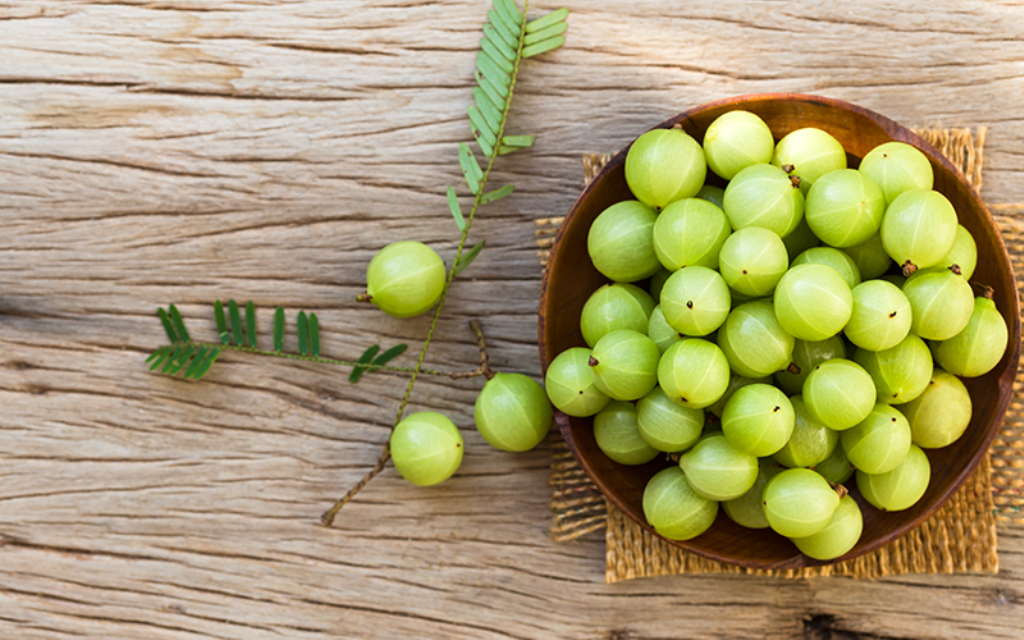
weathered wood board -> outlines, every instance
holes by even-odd
[[[394,320],[355,302],[369,258],[384,244],[404,238],[428,242],[450,260],[456,236],[444,199],[445,186],[460,183],[456,143],[465,140],[474,55],[487,4],[479,0],[249,1],[0,2],[0,588],[0,638],[311,639],[343,637],[550,638],[811,637],[815,638],[1020,637],[1024,630],[1024,530],[1000,530],[1002,572],[997,577],[919,576],[871,582],[824,579],[807,582],[710,575],[603,585],[603,541],[558,545],[548,541],[547,449],[512,456],[489,449],[472,428],[472,404],[481,381],[421,379],[410,408],[444,410],[464,431],[467,455],[459,476],[436,489],[413,489],[390,468],[343,511],[334,530],[319,526],[317,516],[370,467],[387,435],[405,379],[377,373],[349,386],[346,371],[228,354],[202,384],[150,375],[141,360],[164,339],[154,309],[175,301],[196,334],[215,337],[209,303],[218,298],[256,301],[264,341],[275,305],[318,312],[326,354],[354,359],[370,343],[417,343],[430,319]],[[501,159],[494,182],[516,184],[516,194],[484,209],[470,237],[489,245],[454,288],[427,361],[441,368],[472,369],[478,356],[466,320],[481,317],[497,368],[538,374],[535,321],[541,271],[535,257],[532,218],[564,214],[581,187],[580,153],[616,149],[670,114],[711,99],[765,90],[814,92],[858,102],[908,125],[988,126],[983,194],[991,203],[1024,202],[1024,14],[1014,2],[588,2],[572,0],[568,45],[525,64],[512,115],[512,132],[539,134],[535,150]]]

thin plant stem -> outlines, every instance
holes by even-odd
[[[242,345],[202,342],[193,341],[186,343],[180,343],[186,346],[190,345],[249,353],[258,355],[332,365],[363,368],[368,371],[381,371],[407,373],[417,373],[426,375],[441,376],[457,379],[470,378],[486,374],[482,371],[452,372],[438,370],[375,364],[341,360],[323,357],[274,351],[268,351]]]
[[[331,527],[338,512],[364,487],[382,471],[390,456],[390,434],[402,419],[434,333],[448,292],[455,275],[455,271],[460,261],[467,238],[479,207],[502,140],[511,104],[522,56],[525,32],[527,24],[528,0],[525,0],[522,13],[523,17],[517,51],[509,89],[496,139],[499,144],[495,144],[482,177],[458,245],[455,258],[448,274],[425,340],[389,433],[389,440],[384,446],[376,464],[356,485],[321,516],[321,523]]]

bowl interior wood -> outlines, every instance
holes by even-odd
[[[1010,347],[997,367],[983,377],[964,380],[971,395],[974,411],[968,431],[955,443],[943,449],[926,451],[932,466],[931,482],[924,497],[907,511],[886,513],[867,505],[859,495],[852,479],[846,484],[863,508],[865,529],[858,545],[838,562],[869,552],[908,532],[937,510],[961,485],[980,462],[994,438],[1009,402],[1020,351],[1020,312],[1012,268],[1002,239],[989,212],[959,171],[927,143],[907,129],[871,111],[836,100],[796,94],[766,94],[735,98],[697,107],[657,126],[664,129],[677,124],[700,142],[706,129],[718,116],[730,110],[745,109],[763,118],[777,139],[798,128],[818,127],[834,135],[847,150],[851,168],[857,166],[860,158],[877,145],[897,139],[921,149],[930,159],[935,173],[935,189],[951,200],[963,224],[977,241],[979,260],[972,282],[992,286],[995,301],[1010,330]],[[619,152],[577,199],[559,232],[544,275],[539,325],[542,368],[567,347],[586,346],[579,328],[581,309],[592,292],[609,281],[592,266],[587,253],[587,234],[594,219],[609,205],[632,198],[623,175],[627,148]],[[649,531],[641,506],[643,491],[650,477],[671,463],[660,459],[639,467],[622,466],[609,460],[596,446],[590,418],[574,418],[555,412],[561,431],[583,468],[611,502]],[[710,530],[690,541],[670,543],[708,558],[748,567],[781,569],[823,564],[799,553],[790,541],[771,532],[743,529],[721,512]]]

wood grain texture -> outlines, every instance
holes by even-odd
[[[603,584],[603,540],[560,546],[548,541],[547,449],[514,456],[490,450],[472,428],[472,405],[480,381],[421,380],[411,406],[446,411],[464,431],[467,451],[459,476],[435,489],[413,489],[390,468],[343,511],[334,530],[318,526],[317,515],[373,464],[403,387],[397,376],[370,373],[355,387],[338,370],[231,354],[200,385],[148,375],[141,359],[163,340],[155,306],[176,301],[196,334],[215,336],[209,302],[220,296],[254,300],[260,307],[261,340],[268,340],[273,305],[319,313],[325,354],[353,358],[370,342],[415,341],[425,334],[428,319],[395,320],[353,302],[372,253],[395,239],[419,239],[451,258],[456,236],[444,199],[444,186],[459,183],[456,142],[469,138],[465,110],[485,3],[475,0],[423,0],[207,3],[185,0],[0,2],[0,444],[0,637],[145,639],[398,637],[493,638],[871,637],[1017,637],[1024,626],[1024,530],[1001,529],[1001,572],[997,577],[925,576],[866,582],[837,579],[792,582],[722,575]],[[488,238],[488,248],[453,288],[428,363],[471,370],[478,356],[466,320],[481,317],[496,368],[535,374],[538,277],[532,218],[565,214],[582,185],[577,158],[584,152],[619,148],[646,128],[689,106],[734,94],[796,90],[850,100],[909,125],[987,125],[985,196],[989,202],[1024,202],[1024,122],[1018,112],[1024,89],[1024,15],[1010,2],[666,2],[596,3],[573,0],[567,47],[526,63],[512,115],[512,132],[539,134],[534,151],[501,159],[494,180],[518,185],[516,194],[484,209],[470,240]]]

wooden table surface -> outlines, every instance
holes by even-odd
[[[463,430],[467,456],[457,477],[434,489],[413,488],[388,467],[327,530],[317,516],[373,465],[404,388],[404,378],[374,373],[353,387],[340,369],[229,353],[201,384],[148,374],[142,359],[165,340],[154,310],[174,301],[200,337],[215,338],[210,303],[217,298],[256,301],[264,341],[275,305],[318,312],[326,354],[354,359],[367,344],[422,340],[429,318],[397,320],[356,302],[369,258],[386,243],[407,238],[428,242],[450,261],[457,236],[443,196],[447,184],[460,184],[456,144],[469,136],[466,115],[479,30],[488,5],[481,0],[281,1],[120,0],[0,1],[0,513],[0,638],[307,639],[362,637],[513,638],[674,638],[719,637],[903,638],[1024,636],[1024,529],[1004,525],[999,532],[1001,570],[998,576],[907,576],[870,582],[845,579],[788,580],[719,575],[604,583],[604,539],[557,545],[548,539],[548,448],[514,456],[490,449],[473,429],[472,406],[481,381],[419,381],[410,408],[445,411]],[[580,153],[618,149],[646,128],[687,107],[730,95],[768,91],[807,91],[853,101],[908,125],[987,126],[983,196],[991,203],[1024,201],[1024,11],[1010,1],[724,2],[720,0],[601,2],[572,1],[568,45],[524,65],[511,118],[513,132],[539,134],[535,150],[499,160],[495,184],[513,183],[516,194],[484,209],[470,240],[488,239],[487,249],[453,288],[427,362],[448,369],[471,369],[477,356],[467,319],[481,317],[498,368],[538,375],[536,316],[541,273],[534,249],[534,218],[564,214],[582,186]],[[538,2],[533,15],[560,6]]]

